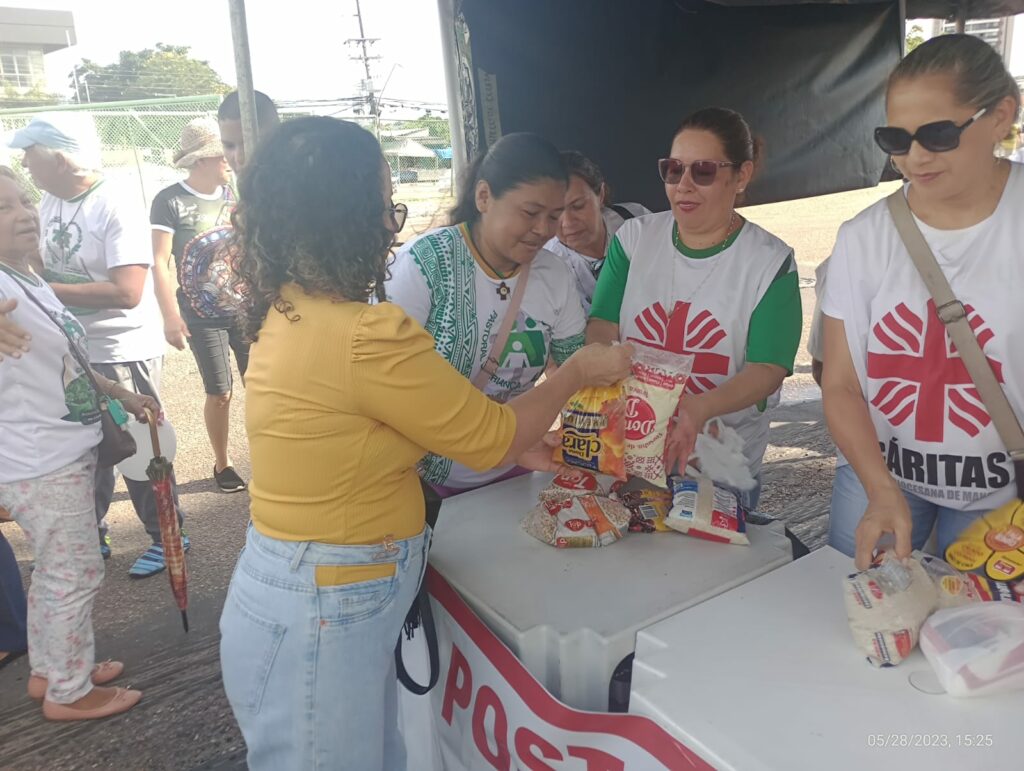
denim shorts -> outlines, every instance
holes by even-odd
[[[398,727],[394,650],[407,613],[411,607],[425,570],[429,528],[412,538],[367,546],[282,541],[263,535],[250,525],[247,540],[232,578],[221,619],[221,661],[225,691],[248,748],[248,766],[252,771],[325,768],[359,771],[399,771],[406,768],[405,749]],[[324,572],[339,570],[389,572],[388,576],[324,586]]]
[[[227,328],[221,327],[209,327],[196,324],[189,327],[190,334],[188,341],[203,381],[205,393],[211,396],[220,396],[232,393],[233,382],[229,351],[234,352],[236,363],[240,374],[244,379],[249,357],[249,344],[244,341],[241,330],[234,324]]]

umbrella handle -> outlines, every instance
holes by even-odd
[[[157,429],[157,417],[149,408],[145,408],[145,412],[150,432],[153,449],[155,458],[161,455],[159,440]]]

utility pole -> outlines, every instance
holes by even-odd
[[[358,21],[359,33],[359,38],[351,38],[345,41],[347,45],[355,45],[361,50],[349,58],[356,60],[362,60],[365,73],[364,90],[366,94],[369,112],[373,120],[379,137],[380,106],[375,94],[370,61],[379,60],[380,56],[371,55],[369,50],[379,39],[366,37],[361,12],[360,0],[355,0],[356,10],[356,17]]]

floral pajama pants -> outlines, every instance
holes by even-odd
[[[93,449],[76,461],[54,472],[34,479],[11,483],[0,483],[0,504],[9,510],[26,535],[33,549],[35,566],[28,598],[28,648],[31,673],[48,679],[47,699],[57,703],[72,703],[91,691],[91,673],[94,666],[94,637],[91,616],[93,604],[104,574],[103,562],[96,544],[94,485],[96,453]]]

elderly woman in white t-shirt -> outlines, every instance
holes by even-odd
[[[879,543],[894,537],[896,555],[907,558],[913,548],[923,548],[934,526],[941,554],[975,518],[1011,500],[1015,494],[1013,465],[984,406],[882,201],[841,226],[830,262],[824,300],[824,406],[832,436],[848,463],[837,470],[832,502],[829,542],[866,567]],[[985,42],[964,34],[933,38],[909,54],[890,76],[887,94],[887,125],[876,130],[876,141],[907,180],[904,191],[917,222],[957,298],[964,304],[974,331],[1017,416],[1024,416],[1024,318],[1018,310],[1024,275],[1019,246],[1024,242],[1024,167],[994,156],[994,148],[1007,134],[1020,107],[1021,94],[998,54]]]
[[[123,663],[111,661],[95,664],[91,609],[105,570],[95,542],[94,471],[101,434],[99,402],[78,359],[87,360],[84,330],[31,267],[39,248],[38,212],[10,170],[0,170],[0,312],[30,339],[0,359],[0,503],[25,532],[32,547],[36,566],[28,599],[29,696],[42,701],[43,716],[51,720],[68,721],[101,718],[129,710],[141,699],[142,692],[102,686],[123,673]],[[144,421],[146,408],[159,413],[157,401],[130,392],[95,374],[104,396],[120,400],[125,408]]]
[[[651,213],[639,203],[610,204],[610,189],[600,168],[590,159],[575,150],[560,153],[569,177],[564,210],[559,220],[557,235],[545,245],[546,249],[564,260],[574,276],[584,312],[589,314],[598,278],[612,237],[627,220]]]

